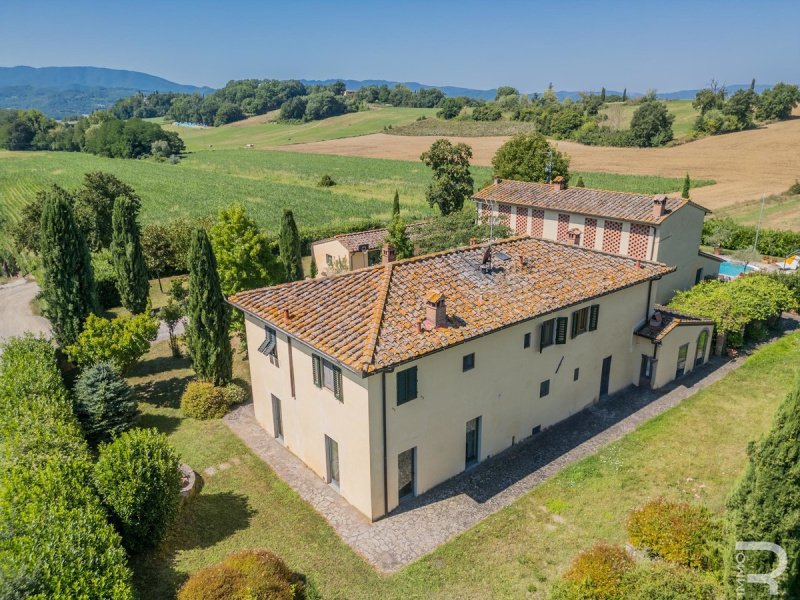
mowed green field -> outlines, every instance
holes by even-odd
[[[251,216],[270,234],[278,233],[283,208],[292,208],[301,229],[332,225],[346,225],[370,219],[389,219],[394,190],[399,190],[404,214],[409,218],[420,218],[434,214],[425,201],[425,190],[430,180],[430,171],[420,162],[402,161],[275,151],[213,149],[189,154],[179,165],[143,160],[110,159],[82,153],[36,152],[0,152],[0,214],[12,223],[19,218],[23,207],[37,192],[55,183],[69,189],[79,187],[85,172],[100,170],[110,172],[135,188],[143,200],[142,223],[163,222],[179,217],[213,216],[233,202],[243,202]],[[600,173],[573,173],[572,182],[582,176],[587,187],[653,194],[676,192],[681,188],[682,179]],[[473,167],[476,189],[491,182],[490,168]],[[317,184],[323,174],[329,174],[338,183],[333,188],[320,188]],[[711,183],[699,181],[694,185]]]
[[[241,122],[215,128],[192,128],[161,124],[165,129],[177,132],[184,141],[190,151],[214,148],[242,148],[251,143],[257,148],[271,147],[357,136],[381,132],[387,126],[394,127],[411,123],[423,116],[432,117],[437,109],[390,107],[381,107],[307,123],[280,123],[271,120],[276,114],[263,115]]]
[[[672,100],[666,101],[669,113],[675,116],[673,127],[674,138],[678,140],[687,138],[699,113],[692,106],[693,100],[686,100]],[[620,103],[611,103],[600,112],[608,117],[605,124],[612,127],[625,129],[629,127],[631,119],[638,105],[624,105]]]

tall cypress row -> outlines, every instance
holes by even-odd
[[[45,313],[52,324],[54,336],[58,344],[63,347],[74,343],[81,331],[86,317],[97,310],[97,303],[91,259],[84,236],[76,224],[72,208],[73,199],[66,190],[54,185],[45,195],[40,225],[40,256],[44,270],[42,293],[46,304]]]
[[[284,209],[279,238],[279,250],[281,259],[285,272],[286,282],[302,280],[304,276],[302,264],[301,245],[300,238],[292,211],[288,209]]]
[[[204,229],[193,230],[188,257],[189,271],[189,285],[187,342],[193,366],[198,376],[217,385],[223,385],[229,382],[232,376],[232,352],[229,335],[230,312],[222,294],[216,261],[210,241]]]
[[[399,192],[396,190],[394,195],[392,211],[392,216],[394,217],[400,214],[400,201]]]
[[[114,203],[112,217],[112,238],[110,248],[116,276],[116,286],[119,293],[122,305],[133,313],[137,314],[145,312],[149,295],[149,285],[147,269],[141,245],[141,233],[137,218],[138,208],[136,204],[129,196],[118,196]]]

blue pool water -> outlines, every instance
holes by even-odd
[[[744,264],[727,261],[720,264],[719,270],[719,274],[734,278],[746,271],[748,272],[758,270],[753,267],[747,265],[746,269]]]

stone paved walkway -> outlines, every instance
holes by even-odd
[[[225,417],[226,423],[249,447],[321,514],[325,517],[343,539],[380,571],[391,572],[404,567],[523,495],[565,467],[595,452],[603,446],[622,437],[646,421],[664,412],[738,367],[745,359],[726,360],[714,357],[708,363],[677,382],[656,391],[629,388],[597,404],[485,461],[475,468],[451,479],[403,505],[381,520],[371,523],[303,463],[263,430],[254,417],[252,404],[240,407]]]

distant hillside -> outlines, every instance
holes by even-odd
[[[162,78],[141,72],[93,67],[50,67],[36,68],[24,66],[0,67],[0,108],[38,109],[55,119],[77,114],[86,114],[98,109],[108,108],[117,100],[139,92],[148,92],[212,93],[214,88],[179,84]]]

